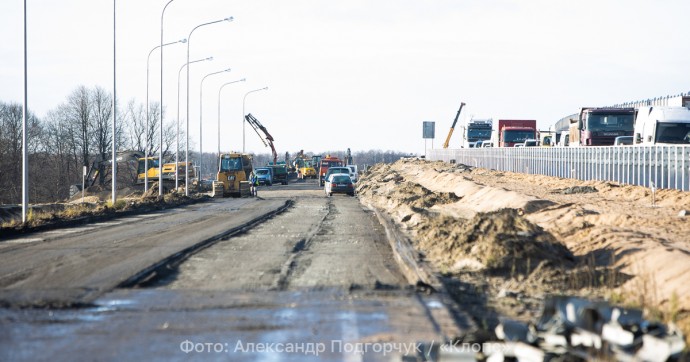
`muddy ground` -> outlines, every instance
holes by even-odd
[[[472,310],[478,325],[492,328],[500,315],[524,321],[536,319],[542,299],[548,294],[563,294],[607,299],[615,303],[644,308],[649,318],[678,323],[688,337],[690,333],[690,288],[685,287],[690,270],[690,196],[686,191],[657,190],[653,206],[651,191],[642,187],[622,185],[609,182],[587,182],[536,175],[517,174],[423,160],[411,159],[373,167],[359,182],[358,191],[361,202],[388,212],[414,243],[424,258],[444,276],[448,287],[462,305]]]

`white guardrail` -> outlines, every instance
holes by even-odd
[[[537,174],[583,180],[613,181],[623,184],[690,191],[690,146],[617,146],[595,147],[548,147],[504,148],[432,149],[427,152],[427,159],[458,163],[471,166],[518,173]]]

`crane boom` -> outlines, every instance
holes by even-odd
[[[277,163],[277,153],[273,143],[274,139],[263,125],[250,113],[245,116],[245,120],[250,124],[262,141],[266,147],[270,146],[272,152],[273,160],[273,164],[276,165]],[[263,132],[265,136],[262,136],[259,130]]]
[[[444,150],[445,149],[449,147],[449,143],[452,135],[454,131],[455,126],[459,118],[459,116],[465,104],[464,102],[461,102],[461,104],[454,120],[448,134],[446,139],[443,145]]]

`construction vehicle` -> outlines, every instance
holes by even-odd
[[[322,159],[319,165],[319,171],[320,185],[323,186],[325,182],[325,176],[328,170],[328,168],[338,166],[344,166],[343,161],[338,158],[333,156],[328,155]]]
[[[145,172],[144,170],[146,166],[146,158],[138,158],[137,175],[136,184],[144,184],[147,177],[149,184],[159,182],[159,159],[156,157],[148,157],[148,170]],[[162,179],[165,188],[169,189],[174,188],[176,175],[175,171],[176,165],[173,161],[170,163],[164,163],[162,169]],[[194,168],[191,162],[188,163],[186,168],[184,162],[177,162],[177,175],[178,185],[185,185],[185,169],[188,173],[188,178],[192,179],[196,177]]]
[[[584,107],[581,110],[577,119],[570,119],[569,136],[569,146],[609,146],[613,145],[616,137],[621,136],[632,136],[634,129],[634,118],[635,112],[634,108],[606,108]]]
[[[690,144],[690,109],[682,107],[656,106],[654,107],[639,107],[635,121],[634,144],[641,144],[645,145],[660,144],[686,145]]]
[[[219,156],[219,166],[216,181],[223,183],[223,196],[246,197],[250,195],[250,190],[249,179],[252,172],[253,172],[252,159],[250,155],[237,152],[223,153]]]
[[[272,152],[273,160],[273,164],[277,164],[277,153],[273,143],[274,139],[269,133],[265,127],[250,113],[245,116],[245,120],[250,124],[257,134],[262,141],[265,146],[270,146]],[[263,132],[265,136],[262,136],[259,130]]]
[[[316,178],[317,174],[313,163],[313,159],[305,155],[303,150],[300,150],[299,154],[295,158],[293,161],[293,165],[296,170],[298,174],[298,178]]]
[[[86,187],[90,187],[94,185],[98,179],[101,185],[110,181],[105,179],[111,166],[112,160],[109,154],[106,158],[100,155],[96,155],[93,159],[91,163],[87,168],[87,171],[85,175],[85,179],[87,183]],[[135,151],[122,151],[116,153],[116,163],[130,163],[141,157],[141,152]]]
[[[498,129],[496,134],[498,138],[496,143],[497,147],[513,147],[517,144],[524,144],[525,141],[529,139],[538,139],[536,124],[536,120],[498,120]]]
[[[454,131],[455,126],[458,120],[463,107],[464,107],[465,103],[461,101],[461,104],[454,120],[444,143],[443,144],[443,148],[446,149],[449,147],[449,143],[451,138]]]

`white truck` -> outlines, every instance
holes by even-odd
[[[639,107],[635,120],[634,137],[634,144],[641,144],[645,145],[654,144],[681,144],[685,145],[690,144],[690,109],[683,107],[656,106],[654,107]]]

